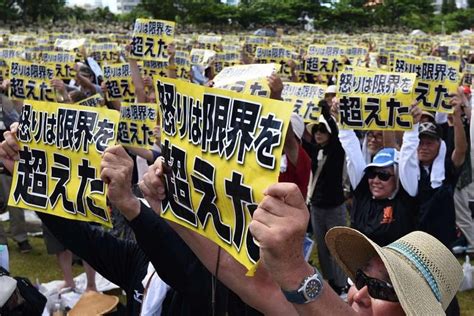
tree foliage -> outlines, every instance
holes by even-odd
[[[210,29],[228,25],[237,30],[265,26],[285,26],[295,29],[302,28],[304,22],[302,18],[307,15],[313,19],[314,26],[318,29],[340,31],[353,31],[362,30],[367,31],[386,28],[393,29],[421,29],[427,31],[438,31],[443,21],[448,32],[474,27],[473,14],[474,0],[467,0],[471,9],[456,9],[455,0],[443,0],[441,15],[434,15],[433,0],[384,0],[382,5],[366,6],[367,0],[241,0],[239,6],[227,6],[219,0],[144,0],[130,13],[117,16],[113,15],[108,8],[98,8],[90,12],[80,7],[65,7],[65,0],[0,0],[0,18],[5,22],[16,21],[26,23],[47,20],[95,21],[100,22],[120,21],[132,23],[137,17],[145,17],[177,21],[182,26],[205,26]]]

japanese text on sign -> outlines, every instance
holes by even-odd
[[[410,108],[414,98],[413,90],[416,84],[416,75],[384,72],[380,73],[356,67],[351,67],[341,73],[337,86],[337,93],[339,97],[339,112],[340,122],[343,127],[351,129],[390,130],[409,130],[412,126],[412,118],[410,114]]]
[[[157,104],[136,104],[122,103],[120,110],[120,121],[118,127],[118,140],[121,144],[132,147],[137,147],[151,149],[155,141],[155,137],[153,135],[153,130],[157,124]]]
[[[130,55],[136,59],[165,61],[168,59],[167,50],[168,45],[173,41],[175,29],[175,23],[173,22],[161,20],[137,19],[134,26]]]
[[[251,270],[260,256],[248,229],[251,216],[262,196],[264,186],[277,181],[279,170],[279,159],[282,153],[283,138],[285,134],[292,109],[289,105],[283,102],[243,95],[233,92],[199,86],[176,80],[156,77],[156,92],[159,97],[162,137],[163,155],[172,172],[167,175],[168,200],[164,201],[162,216],[206,236],[222,247],[247,268]]]
[[[20,159],[15,164],[11,193],[9,200],[9,205],[43,212],[58,216],[76,220],[96,222],[111,227],[111,223],[106,203],[106,186],[100,179],[100,166],[101,156],[108,145],[115,142],[117,125],[119,114],[112,110],[87,108],[77,105],[40,102],[33,101],[25,103],[21,116],[17,134],[20,145]]]
[[[11,63],[10,70],[10,74],[11,78],[10,82],[9,95],[11,98],[16,100],[23,99],[45,101],[55,101],[55,92],[49,83],[54,76],[54,69],[47,65],[36,64],[27,62],[15,61]]]

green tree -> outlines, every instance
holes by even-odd
[[[31,21],[35,22],[40,19],[51,18],[55,19],[60,17],[61,10],[65,5],[65,0],[44,0],[40,1],[32,0],[16,0],[15,3],[19,8],[21,17],[23,21]]]
[[[455,0],[443,0],[441,8],[441,13],[444,14],[450,13],[455,11],[456,9],[456,4]]]

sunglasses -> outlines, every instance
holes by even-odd
[[[378,176],[379,180],[384,181],[384,182],[389,180],[394,175],[387,172],[381,171],[377,171],[368,169],[370,170],[367,171],[367,175],[369,179],[373,179]]]
[[[366,286],[367,286],[369,295],[373,298],[392,302],[399,302],[397,295],[393,287],[390,283],[374,278],[367,276],[363,271],[359,269],[356,273],[355,281],[355,285],[358,290],[360,290]]]

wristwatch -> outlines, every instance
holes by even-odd
[[[313,301],[317,299],[321,295],[323,288],[323,281],[321,275],[317,269],[313,267],[315,273],[305,278],[298,289],[294,291],[286,291],[282,289],[282,291],[288,301],[292,303],[299,304],[305,304]]]

